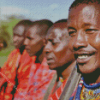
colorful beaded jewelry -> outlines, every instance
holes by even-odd
[[[79,83],[76,94],[75,99],[76,100],[100,100],[100,83],[89,85],[88,85],[84,82],[84,78],[82,77]],[[75,95],[71,96],[69,100],[73,100],[74,96]]]

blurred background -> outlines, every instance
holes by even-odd
[[[17,22],[23,19],[29,19],[34,21],[35,20],[44,19],[48,19],[54,22],[60,19],[67,18],[68,18],[68,9],[71,4],[74,0],[4,0],[0,1],[0,43],[3,43],[4,44],[3,48],[0,52],[0,67],[2,67],[5,61],[6,61],[9,54],[14,48],[13,41],[13,34],[12,30],[14,26],[15,26]]]

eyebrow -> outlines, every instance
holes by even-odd
[[[75,28],[69,26],[68,29],[70,29],[77,30]]]
[[[27,36],[25,36],[27,37],[25,38],[34,39],[33,37]]]
[[[22,35],[14,32],[13,35],[22,36],[24,35],[22,33]]]
[[[91,26],[91,23],[86,23],[82,25],[82,27],[89,26]]]
[[[82,27],[91,26],[91,23],[84,23],[82,26]],[[75,28],[68,26],[68,30],[69,29],[77,30]]]
[[[53,41],[53,38],[47,38],[48,41]]]

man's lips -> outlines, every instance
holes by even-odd
[[[30,49],[25,47],[26,50],[29,54],[30,50]]]
[[[18,42],[14,42],[14,45],[18,45]]]
[[[74,52],[75,57],[78,63],[82,64],[86,63],[94,56],[96,52],[94,51],[85,51],[83,52]]]
[[[47,63],[50,64],[55,62],[53,58],[47,58]]]

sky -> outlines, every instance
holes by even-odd
[[[67,18],[68,18],[68,10],[71,4],[74,0],[1,0],[0,3],[0,16],[2,17],[0,17],[3,21],[4,20],[6,16],[16,15],[17,16],[24,16],[24,18],[33,20],[44,19],[48,19],[54,22],[60,19]]]

